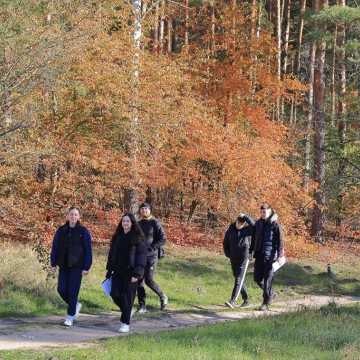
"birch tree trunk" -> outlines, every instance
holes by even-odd
[[[137,187],[140,183],[139,176],[137,172],[138,148],[139,110],[139,93],[140,61],[141,48],[142,26],[141,19],[142,11],[141,0],[132,0],[134,20],[133,39],[134,52],[133,55],[133,67],[131,83],[133,93],[131,122],[129,139],[130,138],[129,148],[130,170],[132,179],[132,183],[128,187],[124,189],[124,206],[126,210],[135,214],[139,208],[137,204],[138,200]]]
[[[167,46],[167,50],[170,55],[172,52],[172,41],[173,25],[173,21],[171,17],[170,16],[167,23],[168,25],[168,33]]]
[[[297,48],[296,70],[297,75],[298,74],[300,73],[301,65],[301,55],[303,36],[304,22],[304,18],[306,7],[306,0],[301,0],[300,6],[299,25],[298,39]]]
[[[286,74],[287,73],[288,63],[288,51],[289,47],[290,29],[291,19],[290,15],[291,9],[291,0],[288,0],[287,2],[286,15],[286,24],[284,40],[284,56],[283,69],[283,73]]]
[[[159,43],[160,49],[159,51],[161,55],[162,54],[164,53],[164,43],[165,37],[164,39],[165,33],[165,0],[162,0],[161,5],[160,25]]]

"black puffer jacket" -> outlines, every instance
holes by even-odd
[[[138,222],[144,234],[145,238],[145,242],[147,249],[147,257],[157,257],[159,248],[164,246],[166,241],[166,237],[163,228],[158,220],[153,217],[148,218],[150,219],[142,219]]]
[[[139,279],[144,276],[144,270],[146,263],[146,257],[147,253],[144,241],[137,239],[137,235],[131,231],[127,234],[121,232],[112,240],[111,244],[106,268],[109,275],[112,273],[125,277],[135,277]]]
[[[234,222],[231,224],[225,234],[223,245],[224,252],[225,256],[229,258],[233,261],[242,261],[249,257],[249,251],[253,234],[254,228],[253,229],[254,222],[252,218],[246,215],[245,220],[248,225],[243,227],[239,231],[236,227]]]
[[[282,229],[278,222],[278,218],[277,214],[273,214],[270,218],[266,220],[260,219],[256,221],[254,234],[251,248],[250,252],[254,251],[254,257],[263,256],[266,261],[276,261],[278,257],[282,255],[284,251],[284,237]]]

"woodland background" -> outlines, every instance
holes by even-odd
[[[309,256],[324,248],[334,252],[341,248],[358,252],[360,247],[360,96],[360,10],[356,1],[294,0],[239,1],[193,0],[101,0],[0,0],[0,238],[4,241],[32,242],[36,246],[47,246],[57,226],[63,221],[66,208],[75,204],[82,209],[84,222],[90,227],[96,242],[108,242],[121,213],[145,199],[153,204],[155,214],[165,223],[169,240],[176,244],[221,249],[224,227],[241,211],[256,217],[260,203],[267,200],[278,213],[287,235],[287,254],[293,256]]]

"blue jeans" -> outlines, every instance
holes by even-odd
[[[57,289],[59,294],[66,304],[68,305],[67,314],[71,316],[74,316],[76,312],[76,305],[78,301],[78,297],[80,289],[82,277],[82,270],[75,268],[60,268],[59,272],[58,283],[58,287]]]

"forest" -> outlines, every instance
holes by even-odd
[[[260,203],[267,201],[277,211],[287,236],[287,253],[294,255],[311,253],[315,246],[337,246],[359,250],[360,230],[360,10],[356,0],[263,0],[240,1],[230,0],[0,0],[0,239],[48,245],[56,226],[63,221],[66,207],[78,205],[97,242],[108,241],[120,214],[126,210],[135,211],[139,201],[148,201],[166,226],[169,240],[176,244],[219,248],[224,227],[241,212],[258,216]]]

